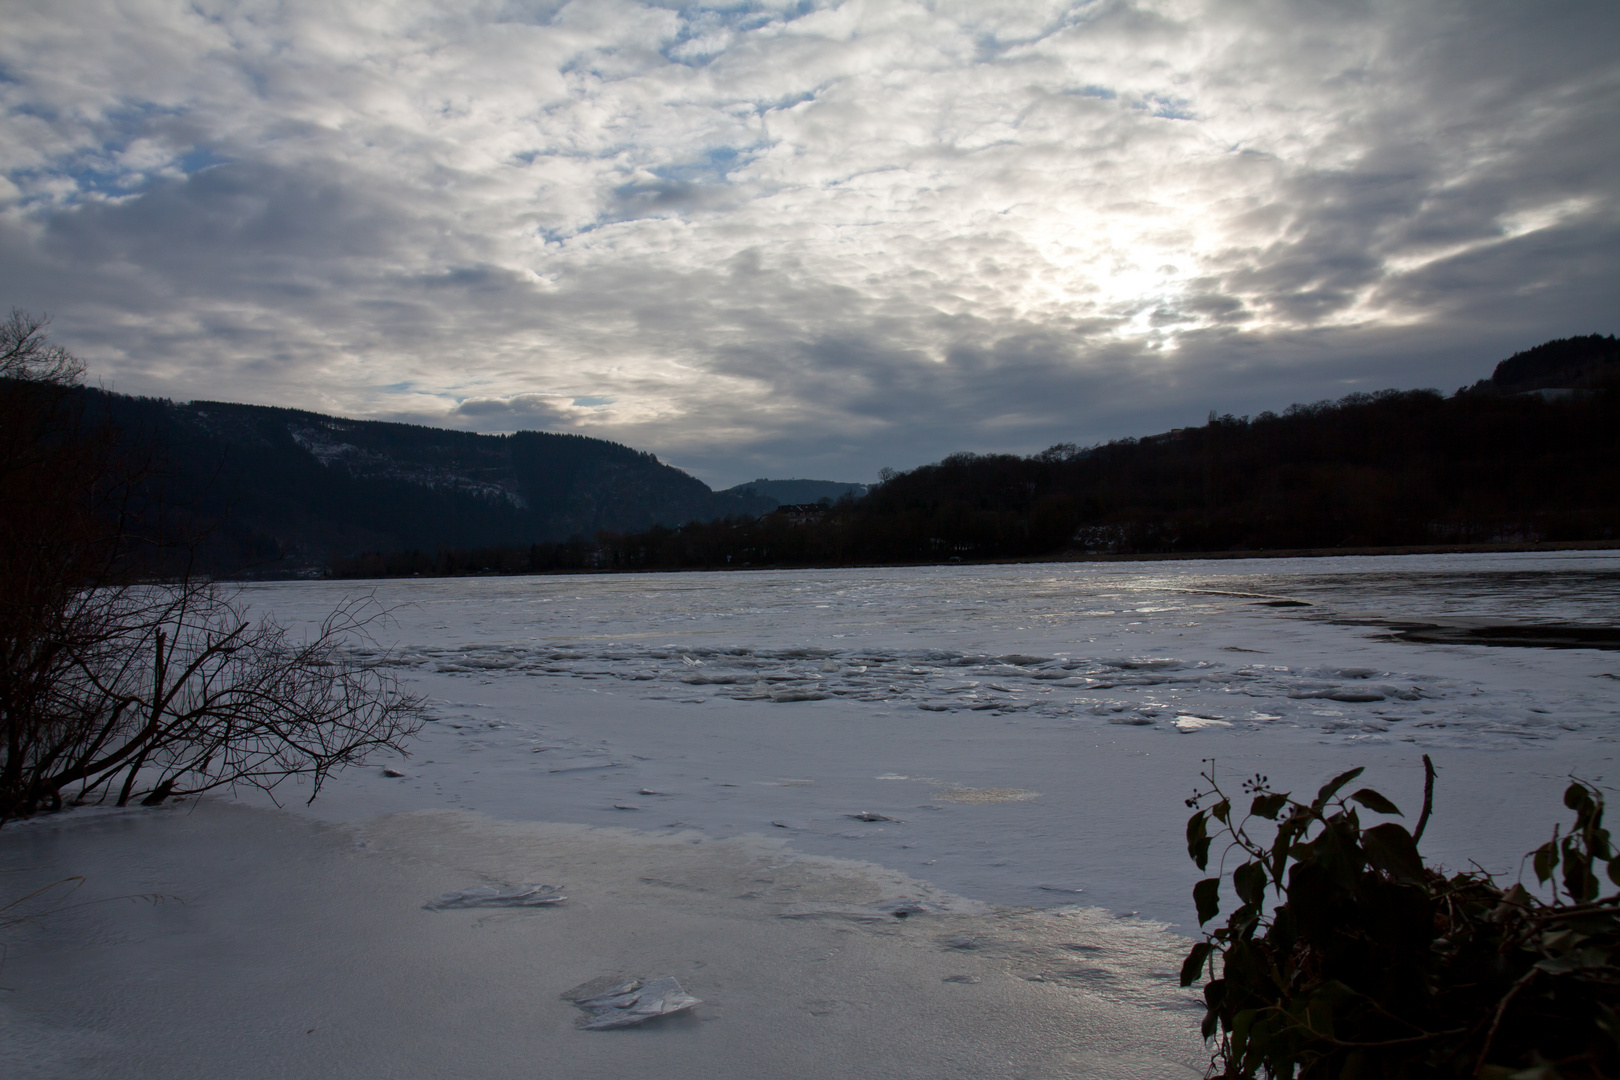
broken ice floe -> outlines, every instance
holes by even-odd
[[[824,700],[831,696],[818,690],[804,689],[786,689],[778,691],[774,691],[769,694],[769,700],[778,703]]]
[[[533,907],[553,905],[567,900],[557,887],[543,884],[525,884],[505,887],[480,886],[445,893],[423,905],[426,910],[441,910],[470,908]]]
[[[716,646],[661,647],[605,641],[571,646],[538,643],[404,647],[383,660],[391,665],[488,677],[491,673],[587,679],[616,678],[632,683],[649,699],[701,702],[720,698],[768,703],[814,702],[832,699],[953,714],[1019,715],[1187,732],[1176,716],[1227,715],[1239,729],[1255,722],[1233,706],[1234,697],[1248,699],[1285,723],[1349,731],[1317,720],[1311,705],[1333,701],[1367,717],[1400,701],[1423,705],[1404,737],[1431,742],[1499,733],[1543,739],[1554,735],[1524,721],[1521,701],[1481,702],[1476,682],[1365,666],[1238,663],[1231,653],[1257,651],[1216,637],[1197,655],[1138,655],[1056,656],[924,648],[897,650],[856,647],[841,649]],[[586,749],[555,747],[545,762],[551,771],[588,774],[623,766]],[[1564,731],[1586,726],[1608,715],[1588,702],[1558,701]]]
[[[941,789],[935,792],[935,798],[955,803],[977,804],[1025,801],[1039,797],[1039,793],[1030,790],[1009,788],[980,788],[954,787]]]
[[[1231,727],[1231,722],[1219,718],[1190,715],[1182,715],[1175,718],[1174,725],[1181,732],[1188,733],[1212,728]]]
[[[603,988],[600,984],[605,980],[597,980],[562,994],[563,998],[572,1002],[586,1013],[579,1025],[586,1030],[606,1030],[636,1026],[657,1018],[686,1011],[702,1003],[700,999],[686,993],[674,977],[662,977],[644,983],[637,978]]]

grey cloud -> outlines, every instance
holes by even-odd
[[[207,254],[212,264],[282,259],[317,260],[381,255],[397,242],[383,222],[389,217],[366,193],[338,178],[313,171],[291,172],[258,165],[232,164],[209,169],[181,180],[159,183],[135,201],[85,204],[49,218],[47,245],[69,259],[138,255],[144,264],[167,257],[178,260]]]
[[[458,403],[449,415],[454,420],[468,422],[479,430],[547,430],[566,425],[568,417],[566,410],[539,395],[525,394],[502,398],[469,398]]]
[[[721,484],[779,471],[859,480],[960,449],[1027,451],[1199,422],[1210,408],[1247,414],[1360,389],[1470,383],[1504,355],[1550,337],[1611,330],[1620,256],[1615,41],[1620,19],[1612,5],[1211,3],[939,5],[875,0],[753,9],[556,6],[421,17],[397,8],[360,33],[344,7],[143,24],[110,7],[70,51],[65,18],[37,5],[0,50],[0,161],[20,162],[0,188],[0,287],[7,301],[54,312],[60,336],[121,390],[278,403],[490,430],[541,426],[607,436],[655,451]]]

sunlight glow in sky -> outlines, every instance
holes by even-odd
[[[646,448],[720,486],[765,474],[870,480],[881,465],[908,467],[959,449],[1025,451],[1200,422],[1209,409],[1242,413],[1387,386],[1456,388],[1511,353],[1553,337],[1613,331],[1620,272],[1619,7],[1596,3],[830,0],[691,5],[605,0],[455,3],[18,0],[0,46],[0,301],[52,314],[57,337],[89,361],[92,378],[125,392],[239,400],[483,430],[568,429]]]

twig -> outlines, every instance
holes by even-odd
[[[1346,1048],[1379,1048],[1413,1044],[1465,1033],[1469,1030],[1465,1027],[1430,1033],[1426,1032],[1417,1036],[1374,1042],[1346,1041],[1322,1034],[1307,1025],[1301,1025],[1314,1037],[1335,1046]]]
[[[1496,1034],[1509,1004],[1516,994],[1538,974],[1540,969],[1533,967],[1518,979],[1500,1001],[1496,1009],[1473,1073],[1476,1078],[1481,1074]]]
[[[1431,759],[1428,754],[1423,754],[1422,758],[1425,770],[1424,794],[1422,811],[1413,836],[1414,845],[1421,840],[1432,811],[1433,793],[1436,771]]]
[[[23,921],[32,916],[5,916],[4,912],[35,898],[57,887],[72,883],[72,889],[75,890],[87,882],[83,875],[74,875],[48,884],[7,903],[0,907],[0,925],[9,925],[13,923]]]

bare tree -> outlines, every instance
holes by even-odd
[[[33,316],[14,307],[0,325],[0,379],[23,380],[39,385],[69,386],[77,382],[83,373],[83,364],[64,348],[51,344],[46,333],[48,319]]]
[[[130,506],[144,476],[117,447],[115,433],[82,424],[69,393],[83,368],[44,337],[43,322],[15,311],[0,326],[0,526],[0,822],[73,801],[113,798],[155,804],[167,798],[241,783],[269,790],[291,776],[311,777],[313,798],[330,772],[383,747],[399,751],[419,726],[422,707],[385,672],[369,632],[380,614],[369,601],[343,603],[314,633],[300,638],[270,618],[253,619],[240,598],[215,584],[191,579],[145,580],[128,554],[146,539],[133,528]]]

